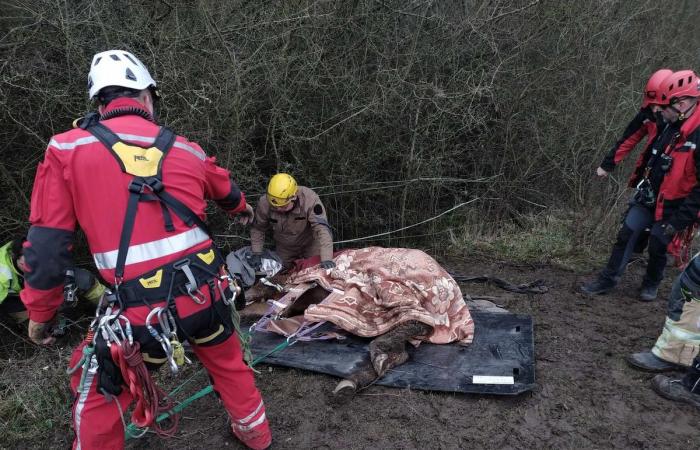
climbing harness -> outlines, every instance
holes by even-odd
[[[176,431],[177,414],[170,413],[175,404],[156,386],[145,363],[158,364],[164,362],[141,350],[142,344],[149,347],[151,337],[158,343],[173,374],[177,374],[183,364],[191,362],[186,355],[179,335],[202,346],[219,336],[229,336],[233,329],[238,333],[250,361],[250,350],[240,331],[236,306],[241,307],[239,298],[240,288],[227,270],[221,257],[213,247],[193,252],[174,262],[163,265],[134,279],[124,280],[125,267],[139,202],[156,202],[160,204],[165,230],[170,232],[175,231],[172,218],[173,213],[190,228],[210,236],[209,230],[203,220],[185,204],[167,192],[162,180],[162,165],[177,136],[167,127],[161,127],[152,146],[145,148],[127,143],[98,120],[95,115],[81,121],[80,126],[100,141],[114,157],[123,172],[132,176],[128,188],[129,194],[116,256],[114,284],[101,298],[83,344],[83,352],[79,361],[67,371],[72,374],[82,367],[83,371],[78,388],[79,393],[84,391],[86,374],[101,371],[98,380],[98,389],[108,400],[119,395],[125,385],[136,402],[131,415],[131,423],[138,427],[153,427],[159,435],[170,436]],[[201,311],[209,311],[209,324],[218,323],[220,327],[209,336],[191,337],[178,314],[175,299],[185,295],[198,305],[210,304]],[[139,327],[138,340],[134,336],[135,331],[125,312],[128,308],[137,306],[150,308],[143,327]],[[233,323],[229,328],[228,318],[221,317],[218,299],[230,309]],[[164,428],[155,420],[167,413],[172,419],[170,427]],[[71,287],[65,293],[74,299],[75,293]],[[205,284],[208,288],[208,296],[203,288]]]
[[[652,208],[656,205],[657,197],[657,193],[654,191],[650,177],[655,164],[660,160],[659,167],[664,174],[670,170],[673,160],[671,154],[680,134],[676,133],[672,136],[668,145],[663,149],[658,147],[663,144],[663,137],[668,130],[669,124],[666,124],[659,137],[652,147],[651,151],[651,155],[644,169],[641,179],[636,187],[637,192],[635,193],[634,200],[639,204],[647,207]]]

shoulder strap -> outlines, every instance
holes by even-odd
[[[157,135],[153,145],[164,153],[167,153],[172,147],[176,139],[175,133],[168,127],[162,126],[159,131],[159,134]]]
[[[93,122],[87,127],[85,129],[100,141],[107,149],[111,150],[114,144],[121,141],[121,140],[117,135],[104,125],[98,122]]]
[[[175,133],[169,127],[161,127],[151,147],[163,152],[158,163],[157,174],[153,176],[134,176],[129,186],[129,198],[124,218],[119,245],[115,270],[115,278],[120,281],[123,277],[126,259],[135,221],[139,201],[159,200],[161,204],[166,231],[174,231],[169,210],[173,211],[178,217],[190,227],[197,226],[210,236],[212,236],[205,222],[185,204],[165,191],[161,175],[163,161],[174,144],[176,139]],[[110,152],[114,156],[123,172],[128,173],[122,158],[115,152],[115,145],[123,141],[119,136],[104,125],[98,122],[92,122],[85,129],[98,139]]]
[[[85,128],[85,129],[98,139],[99,141],[109,149],[111,149],[115,143],[124,141],[119,136],[104,125],[98,122],[94,122]],[[152,146],[158,149],[164,153],[167,153],[173,145],[176,139],[176,135],[169,127],[161,126]]]
[[[138,175],[144,175],[146,174],[132,173],[127,169],[123,159],[123,155],[119,155],[116,150],[116,144],[125,142],[119,136],[104,125],[94,121],[84,128],[100,141],[112,155],[118,163],[123,172]],[[160,127],[159,132],[150,148],[132,144],[128,144],[130,148],[142,149],[155,148],[163,154],[158,158],[157,174],[152,174],[160,178],[163,161],[174,144],[176,137],[175,133],[168,127]]]

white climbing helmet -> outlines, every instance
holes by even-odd
[[[94,55],[88,77],[88,82],[89,98],[94,98],[102,88],[109,86],[119,86],[139,90],[145,89],[151,86],[155,87],[156,83],[151,76],[144,64],[132,54],[126,51],[120,50],[108,50]]]

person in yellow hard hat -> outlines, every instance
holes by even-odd
[[[252,254],[248,261],[257,271],[260,267],[266,231],[272,229],[277,252],[286,268],[290,268],[296,259],[320,256],[321,266],[327,269],[334,267],[333,256],[333,240],[325,209],[318,195],[310,188],[298,185],[296,181],[290,174],[278,173],[271,178],[268,184],[266,195],[261,198],[257,205],[251,232],[251,246]]]

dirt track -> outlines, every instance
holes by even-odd
[[[658,397],[649,387],[650,375],[630,369],[622,359],[630,352],[650,348],[663,324],[664,301],[647,304],[636,301],[636,295],[643,268],[638,264],[632,267],[619,288],[611,296],[588,299],[575,292],[575,288],[583,279],[582,275],[547,267],[516,267],[484,261],[453,261],[445,266],[467,275],[497,275],[515,283],[544,278],[551,289],[549,293],[537,296],[516,295],[487,285],[470,284],[461,286],[465,293],[497,296],[497,302],[513,312],[530,314],[535,318],[536,368],[537,386],[533,392],[514,398],[444,394],[371,387],[345,406],[334,408],[326,401],[337,380],[328,376],[290,369],[262,366],[257,382],[264,396],[274,435],[273,449],[324,448],[362,449],[367,448],[504,448],[695,448],[699,412],[689,406],[677,405]],[[133,448],[237,448],[238,444],[229,437],[224,413],[211,396],[186,409],[178,437],[164,442],[152,437],[129,445]],[[673,269],[659,292],[663,298],[669,293]]]

